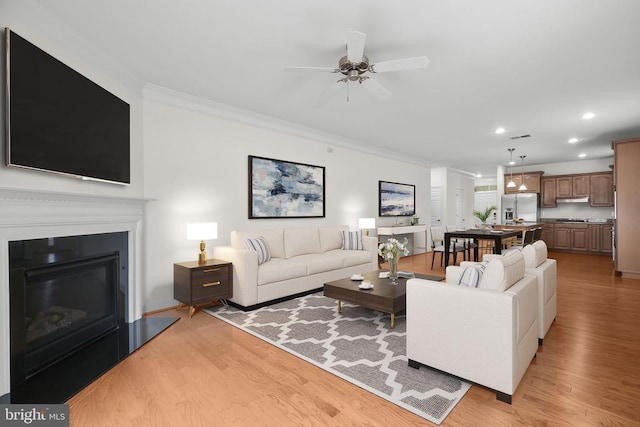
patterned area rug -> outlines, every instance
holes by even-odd
[[[341,315],[337,313],[335,300],[316,293],[248,312],[222,306],[203,310],[218,318],[379,396],[436,424],[440,424],[448,414],[470,388],[470,384],[445,374],[422,367],[416,370],[408,366],[406,354],[406,323],[404,314],[396,315],[396,327],[389,330],[390,315],[343,302]]]

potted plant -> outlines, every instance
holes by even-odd
[[[497,209],[496,205],[492,205],[488,207],[483,211],[474,211],[473,214],[475,216],[479,219],[480,219],[484,227],[485,224],[486,226],[486,221],[490,216],[493,211]]]

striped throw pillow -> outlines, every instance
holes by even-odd
[[[341,231],[342,237],[342,243],[343,241],[342,250],[364,250],[362,239],[362,230],[356,231]]]
[[[248,250],[254,251],[258,253],[258,264],[260,265],[270,260],[271,256],[268,247],[264,238],[262,236],[255,238],[251,238],[245,239],[244,244],[245,248]]]
[[[476,264],[466,267],[461,276],[457,285],[461,285],[471,287],[478,287],[486,266],[486,263]]]

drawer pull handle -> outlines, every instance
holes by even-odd
[[[219,281],[214,282],[208,283],[201,285],[206,288],[206,287],[210,287],[219,285],[222,283]]]
[[[211,269],[206,269],[202,271],[205,273],[215,272],[220,270],[220,268],[215,268]]]

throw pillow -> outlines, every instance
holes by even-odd
[[[476,264],[466,267],[461,276],[458,282],[458,285],[462,285],[470,287],[478,287],[483,274],[487,263],[482,263],[480,264]]]
[[[342,249],[347,250],[364,250],[362,239],[362,230],[356,231],[341,231],[342,237]]]
[[[247,250],[254,251],[258,253],[258,264],[260,265],[270,260],[272,258],[265,240],[261,235],[260,237],[256,238],[248,238],[244,240],[244,245]]]

